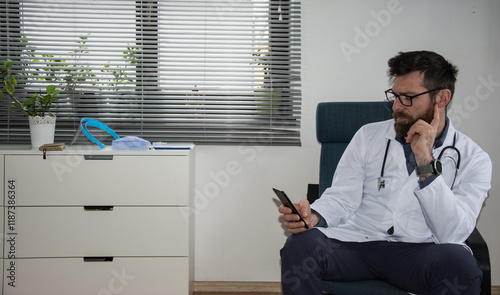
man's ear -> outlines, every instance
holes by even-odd
[[[441,89],[436,95],[435,100],[438,105],[439,108],[445,108],[449,103],[451,99],[451,91],[448,89]]]

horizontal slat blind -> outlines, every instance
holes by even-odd
[[[54,112],[57,116],[56,141],[71,142],[78,130],[79,122],[82,118],[95,118],[105,123],[121,136],[139,136],[151,141],[192,142],[199,144],[228,144],[247,143],[285,145],[300,145],[300,109],[301,102],[300,81],[300,3],[293,0],[233,0],[131,1],[123,0],[107,1],[45,0],[7,1],[0,3],[0,52],[2,60],[9,59],[15,62],[14,71],[21,84],[15,94],[23,100],[52,83],[62,90]],[[5,97],[1,103],[0,118],[1,143],[29,143],[29,129],[26,118]],[[84,143],[89,141],[80,136],[77,141]]]

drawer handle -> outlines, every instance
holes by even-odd
[[[84,159],[87,160],[113,160],[113,155],[84,155]]]
[[[83,258],[84,262],[111,262],[113,261],[113,257],[85,257]]]
[[[87,211],[113,211],[114,207],[115,206],[84,206],[84,210]]]

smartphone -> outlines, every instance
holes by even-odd
[[[288,197],[284,191],[274,188],[273,189],[273,190],[280,200],[284,206],[288,207],[291,209],[292,209],[293,214],[297,214],[302,222],[304,222],[306,230],[307,229],[309,229],[309,227],[299,212]]]

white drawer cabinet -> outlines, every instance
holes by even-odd
[[[124,205],[187,205],[189,193],[189,156],[165,156],[94,154],[89,155],[71,155],[49,154],[45,160],[39,155],[9,155],[5,157],[6,178],[15,180],[18,185],[17,194],[17,205],[45,206],[56,205]]]
[[[171,294],[186,294],[190,293],[188,284],[189,278],[188,257],[115,257],[113,261],[95,262],[84,261],[80,258],[50,258],[18,259],[16,265],[17,269],[15,287],[9,286],[10,281],[8,277],[4,278],[4,294],[19,295],[64,295],[82,294],[101,295],[118,294],[122,295]]]
[[[188,236],[189,231],[188,224],[184,221],[181,210],[177,207],[117,207],[107,210],[98,211],[92,210],[88,211],[81,207],[16,207],[16,248],[17,256],[25,258],[41,257],[123,256],[188,256],[189,243]]]
[[[121,152],[93,150],[82,152],[74,148],[58,152],[48,152],[45,160],[41,152],[29,149],[8,149],[3,147],[0,158],[2,183],[4,195],[1,221],[4,232],[2,257],[3,294],[160,294],[191,294],[193,275],[193,221],[189,209],[193,184],[192,180],[193,154],[192,149],[136,152]]]

